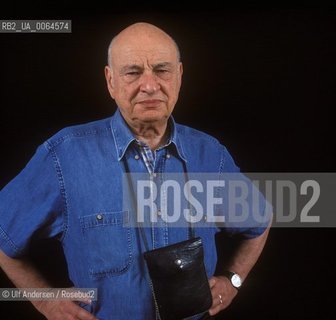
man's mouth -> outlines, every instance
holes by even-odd
[[[155,99],[145,99],[147,100],[142,100],[136,103],[146,106],[144,107],[153,108],[154,108],[158,106],[162,101],[163,100]]]

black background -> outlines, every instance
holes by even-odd
[[[268,6],[251,4],[227,5],[222,9],[210,2],[190,7],[169,3],[150,2],[134,4],[122,1],[111,4],[91,4],[72,6],[64,1],[49,1],[47,5],[40,1],[20,5],[16,2],[0,10],[0,19],[72,19],[72,34],[0,34],[0,144],[1,150],[0,183],[1,188],[21,170],[39,144],[64,126],[86,122],[110,116],[116,108],[107,92],[103,72],[108,44],[112,36],[132,22],[143,21],[154,23],[172,35],[180,46],[184,68],[184,78],[179,100],[174,113],[176,120],[214,135],[228,148],[242,171],[263,172],[335,172],[335,105],[336,9],[329,6],[301,4],[287,6],[274,3]],[[260,259],[233,303],[218,319],[334,319],[335,229],[277,229],[273,228]],[[33,258],[56,286],[67,285],[66,270],[59,245],[47,240],[32,250]],[[28,302],[0,302],[0,317],[6,319],[43,319]],[[12,287],[5,275],[0,275],[0,287]],[[224,249],[230,248],[230,241],[225,239]]]

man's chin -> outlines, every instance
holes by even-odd
[[[145,117],[141,118],[138,118],[139,122],[145,123],[148,124],[162,123],[167,121],[167,117]]]
[[[168,121],[166,120],[170,117],[168,115],[161,112],[150,110],[152,111],[146,111],[138,115],[138,120],[145,123],[161,122]]]

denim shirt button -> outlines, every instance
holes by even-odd
[[[171,155],[168,153],[166,156],[167,159],[170,159]]]
[[[96,216],[97,220],[102,220],[103,218],[102,214],[97,214]]]
[[[134,157],[136,160],[140,160],[138,159],[140,158],[139,155],[135,155]]]

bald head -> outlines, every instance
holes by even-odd
[[[179,63],[180,59],[180,54],[179,49],[174,39],[161,29],[151,24],[143,22],[139,22],[131,25],[124,29],[119,34],[114,37],[110,43],[108,50],[108,65],[112,68],[112,61],[118,54],[123,54],[123,51],[135,48],[139,50],[164,50],[168,48],[174,50],[176,54],[176,58]]]

